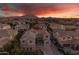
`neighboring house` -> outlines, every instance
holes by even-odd
[[[9,29],[5,30],[0,30],[0,47],[2,47],[14,39],[14,38],[17,33],[17,32],[11,29],[7,30]]]
[[[4,24],[0,23],[0,30],[9,29],[11,29],[10,25],[6,24]]]
[[[65,25],[65,30],[68,31],[78,31],[79,30],[78,26],[72,25],[74,26],[70,25]]]
[[[0,47],[1,47],[5,45],[11,41],[12,40],[13,40],[17,33],[17,31],[12,29],[11,28],[8,24],[4,24],[0,23]]]
[[[64,31],[64,30],[53,30],[53,34],[55,38],[58,40],[59,43],[61,44],[61,46],[62,46],[69,51],[68,49],[71,49],[70,51],[72,51],[71,54],[79,54],[79,31]],[[77,51],[75,52],[75,51]],[[73,50],[73,51],[72,50]]]
[[[76,42],[75,41],[78,40],[79,40],[79,32],[77,31],[70,31],[58,30],[53,30],[53,33],[54,37],[58,39],[58,40],[61,44],[66,42],[67,44],[68,42],[71,44],[72,44],[74,43],[71,43],[68,41],[74,41],[75,43],[75,44],[79,44]]]
[[[65,26],[60,24],[54,23],[50,23],[50,28],[53,29],[59,29],[64,30],[65,28]]]
[[[75,31],[79,31],[79,26],[72,25],[74,26],[70,25],[65,25],[54,23],[50,23],[50,27],[52,30],[56,30],[54,29],[59,30],[64,30]]]
[[[17,30],[28,30],[29,28],[29,24],[22,24],[20,23],[16,25],[15,28]]]

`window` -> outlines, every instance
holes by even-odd
[[[63,41],[67,41],[69,39],[67,37],[63,37],[62,39]]]
[[[32,48],[28,47],[30,48],[27,48],[27,51],[32,51]]]
[[[62,40],[65,40],[67,38],[63,37]]]
[[[77,45],[76,48],[76,50],[79,50],[79,45]]]
[[[1,35],[0,38],[2,38]]]
[[[47,45],[49,42],[46,42]]]
[[[39,33],[38,35],[37,33],[36,41],[35,39],[36,45],[43,46],[44,44],[43,35]]]
[[[26,41],[23,40],[22,42],[24,43]]]
[[[27,47],[27,52],[29,50]]]
[[[72,48],[74,50],[79,50],[79,45],[77,45]]]
[[[25,47],[22,48],[25,50]]]
[[[33,48],[29,48],[31,52],[32,49]]]
[[[43,46],[44,44],[44,40],[42,39],[36,39],[36,45]]]
[[[72,37],[67,37],[69,39]]]
[[[64,47],[69,47],[71,45],[69,44],[63,44]]]
[[[31,43],[32,43],[32,41],[28,41]]]
[[[48,38],[47,34],[46,37],[47,38]]]

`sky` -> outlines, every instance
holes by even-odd
[[[39,4],[35,3],[24,3],[26,4],[20,3],[18,3],[14,4],[16,3],[12,4],[14,3],[5,4],[1,3],[3,4],[0,4],[0,17],[8,17],[15,16],[19,16],[32,15],[40,17],[56,17],[60,18],[58,17],[63,18],[79,18],[79,4],[77,3],[37,3]]]

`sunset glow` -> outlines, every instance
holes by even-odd
[[[71,3],[73,4],[57,4],[53,3],[55,4],[51,3],[53,4],[3,4],[0,8],[0,14],[1,12],[0,17],[4,16],[5,17],[15,16],[19,16],[32,15],[40,17],[50,17],[63,18],[79,18],[79,4],[75,3],[77,4]]]
[[[24,14],[22,13],[17,13],[14,15],[19,16],[24,16]]]

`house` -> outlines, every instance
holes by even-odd
[[[60,24],[54,23],[50,23],[50,28],[53,29],[59,29],[64,30],[65,28],[65,26]]]
[[[34,25],[36,26],[30,30],[26,31],[24,35],[22,36],[20,40],[21,44],[21,47],[27,51],[32,51],[39,50],[43,52],[43,54],[49,54],[47,55],[52,54],[53,54],[51,47],[50,35],[45,28],[47,28],[43,25],[45,24],[36,24],[38,25]]]
[[[61,45],[62,46],[64,47],[64,50],[69,51],[67,52],[72,51],[71,54],[79,54],[79,31],[71,31],[59,30],[53,30],[53,35],[58,41]]]
[[[29,28],[29,24],[19,24],[15,26],[15,29],[18,30],[28,30]]]
[[[6,29],[8,30],[0,30],[0,47],[2,47],[8,43],[9,43],[13,40],[17,33],[15,30],[9,29],[10,30]]]
[[[65,42],[68,43],[69,42],[70,43],[69,41],[73,41],[74,40],[75,44],[78,44],[77,42],[75,42],[75,40],[79,40],[79,32],[78,31],[64,31],[64,30],[54,30],[53,35],[54,35],[54,37],[56,37],[59,40],[59,42],[61,42],[61,43],[65,43]],[[67,41],[67,42],[66,41]],[[72,44],[72,43],[71,43]]]
[[[11,29],[10,25],[6,24],[4,24],[0,23],[0,30],[5,29]]]

